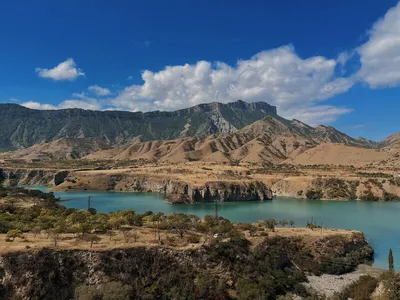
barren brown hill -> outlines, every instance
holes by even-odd
[[[111,147],[105,142],[93,139],[73,139],[63,138],[54,141],[34,145],[26,149],[12,152],[3,153],[1,157],[11,159],[18,159],[33,160],[38,159],[42,160],[61,159],[74,159],[81,158],[91,153],[102,150],[110,149]]]
[[[275,115],[270,115],[234,133],[225,133],[203,137],[190,137],[164,141],[160,140],[143,142],[138,139],[131,143],[112,149],[98,152],[88,155],[85,159],[140,160],[145,160],[177,163],[186,161],[231,162],[239,161],[247,163],[280,163],[290,158],[294,158],[305,151],[325,142],[335,143],[340,142],[348,145],[362,147],[364,144],[338,131],[332,127],[320,126],[315,128],[296,120],[290,121]]]
[[[321,164],[345,165],[364,166],[375,162],[389,159],[390,153],[382,149],[372,149],[352,147],[341,144],[324,143],[306,151],[293,158],[286,161],[287,163],[291,163],[303,165],[323,165]]]

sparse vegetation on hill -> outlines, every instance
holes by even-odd
[[[95,209],[84,210],[68,209],[56,203],[54,195],[28,190],[2,188],[6,193],[0,200],[0,224],[3,240],[0,245],[3,249],[1,267],[7,275],[0,286],[0,296],[4,298],[29,297],[33,299],[63,299],[93,297],[109,297],[106,295],[118,295],[119,299],[154,299],[158,298],[213,299],[251,299],[260,296],[272,299],[290,292],[306,297],[310,294],[300,283],[306,281],[305,272],[318,274],[325,272],[338,274],[349,271],[363,261],[370,258],[373,253],[361,234],[356,232],[316,234],[303,239],[300,231],[296,232],[297,237],[290,236],[291,229],[285,227],[294,223],[284,220],[267,219],[256,224],[235,224],[221,217],[207,216],[202,220],[194,215],[174,214],[166,216],[161,213],[147,212],[139,215],[132,210],[115,212],[107,214],[97,213]],[[31,206],[23,205],[23,201],[9,201],[14,196],[36,198]],[[32,274],[31,280],[25,281],[23,274]],[[44,245],[58,250],[40,249]]]

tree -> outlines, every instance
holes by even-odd
[[[288,225],[290,223],[288,221],[284,220],[280,220],[279,223],[282,227],[284,227]]]
[[[394,272],[394,260],[392,250],[390,247],[388,258],[389,270],[390,272]]]
[[[292,220],[290,221],[289,222],[290,226],[293,227],[294,227],[295,222]]]
[[[95,208],[91,207],[89,207],[87,211],[92,215],[96,215],[97,211]]]
[[[160,231],[159,226],[162,219],[164,218],[164,214],[160,212],[159,213],[153,214],[151,216],[151,220],[153,221],[153,225],[155,229],[155,241],[157,238],[157,234],[159,243],[161,240],[160,235]]]
[[[34,237],[35,239],[37,235],[41,233],[41,228],[40,226],[36,226],[32,228],[31,232],[33,233]]]
[[[22,231],[18,229],[8,230],[6,237],[6,240],[9,241],[13,242],[15,239],[16,238],[25,239],[25,237],[22,232]]]
[[[58,245],[59,235],[60,237],[61,232],[60,228],[51,228],[53,229],[49,229],[48,232],[49,235],[52,239],[55,247],[59,246]]]
[[[92,248],[94,243],[96,243],[102,240],[101,239],[99,236],[98,236],[94,234],[87,234],[84,236],[84,240],[88,241],[89,243],[90,241],[90,248]]]
[[[273,232],[275,232],[275,226],[277,225],[277,221],[273,218],[270,218],[264,221],[264,225],[270,230]]]
[[[112,230],[107,230],[106,235],[109,236],[110,242],[112,240],[112,237],[116,235],[116,233]]]
[[[252,225],[250,229],[249,230],[249,235],[251,236],[255,236],[257,232],[257,231],[256,227]]]
[[[90,219],[91,229],[95,231],[96,232],[105,232],[109,227],[108,218],[106,214],[99,213],[99,214],[92,215]]]
[[[187,231],[191,229],[192,222],[191,221],[190,217],[185,214],[181,213],[175,213],[168,216],[168,220],[169,228],[179,234],[180,238],[182,239],[184,235]]]
[[[126,225],[122,226],[121,225],[120,231],[122,234],[124,238],[126,243],[129,243],[130,238],[131,234],[132,226]]]

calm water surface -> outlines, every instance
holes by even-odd
[[[400,270],[400,202],[372,202],[350,201],[326,201],[277,198],[272,201],[258,202],[244,202],[218,203],[218,210],[220,215],[234,222],[254,222],[272,217],[278,220],[293,220],[298,227],[304,227],[307,221],[313,217],[319,225],[330,228],[351,229],[356,229],[364,232],[369,242],[375,248],[375,266],[387,269],[387,257],[389,248],[392,248],[398,270]],[[147,211],[160,212],[167,214],[174,212],[180,212],[188,214],[195,214],[202,217],[208,214],[214,214],[214,207],[213,203],[205,204],[171,205],[163,201],[163,195],[150,193],[108,192],[92,191],[55,192],[56,196],[64,200],[61,204],[72,208],[86,209],[88,196],[92,197],[92,206],[100,212],[108,212],[127,209],[132,209],[139,213]],[[45,191],[46,187],[35,187]]]

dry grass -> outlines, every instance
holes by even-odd
[[[56,248],[52,239],[46,233],[42,233],[35,236],[33,233],[24,233],[25,239],[16,239],[12,242],[6,242],[6,234],[0,234],[0,254],[18,251],[25,251],[29,249],[51,248],[56,249],[85,250],[104,251],[114,249],[138,247],[151,247],[160,245],[158,241],[158,237],[155,238],[155,230],[150,227],[134,227],[132,230],[137,233],[137,239],[135,243],[133,236],[128,241],[121,232],[115,230],[115,236],[110,237],[109,235],[101,234],[97,235],[102,239],[90,248],[90,242],[80,240],[73,234],[62,234],[58,239]],[[323,231],[319,230],[312,230],[305,228],[276,228],[275,232],[264,230],[268,233],[268,237],[280,236],[289,237],[298,237],[303,239],[307,243],[311,243],[317,239],[332,235],[341,235],[350,237],[353,233],[358,231],[323,229]],[[170,247],[179,250],[191,250],[199,248],[203,244],[205,237],[202,235],[199,243],[188,243],[184,236],[183,240],[176,234],[166,230],[160,230],[161,246]],[[263,236],[250,236],[247,230],[242,233],[251,243],[253,248],[258,245],[266,238]]]

